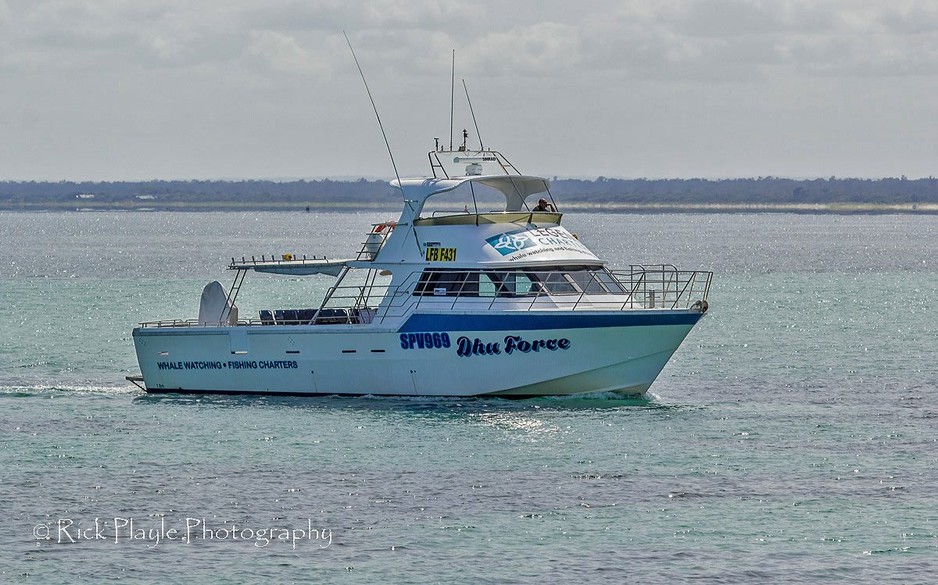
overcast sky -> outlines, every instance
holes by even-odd
[[[426,175],[426,155],[436,135],[449,142],[451,50],[456,50],[456,127],[473,129],[459,79],[466,79],[485,146],[503,151],[524,173],[564,177],[828,177],[933,176],[938,171],[938,0],[771,0],[503,1],[388,0],[367,2],[299,0],[0,0],[0,179],[28,180],[93,179],[388,177],[393,174],[370,104],[341,31],[347,30],[369,82],[402,175]]]

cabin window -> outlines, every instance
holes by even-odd
[[[517,271],[505,272],[492,273],[493,278],[496,279],[496,286],[497,296],[502,297],[507,297],[526,296],[538,293],[541,289],[537,281],[529,274]]]
[[[498,273],[480,273],[478,276],[479,281],[478,286],[478,296],[483,297],[505,296],[505,291],[503,281]]]
[[[572,270],[568,273],[579,289],[589,294],[602,294],[612,292],[622,292],[621,288],[612,278],[608,273],[601,269],[592,269],[585,268]]]
[[[530,279],[540,286],[532,286],[532,290],[542,290],[552,294],[575,294],[579,292],[574,285],[572,281],[566,273],[559,271],[539,271],[526,273]]]
[[[596,279],[607,292],[618,294],[629,292],[605,269],[604,269],[594,271],[593,273]]]
[[[414,296],[479,296],[479,272],[451,271],[425,271],[420,278],[414,292]]]
[[[554,295],[589,294],[622,294],[627,292],[614,276],[602,267],[584,266],[569,266],[542,270],[477,271],[441,270],[428,270],[422,273],[414,290],[414,296],[503,297],[518,297],[548,294]]]

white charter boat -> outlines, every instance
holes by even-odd
[[[216,282],[204,288],[199,319],[143,322],[132,332],[141,375],[127,378],[151,393],[246,393],[282,395],[485,396],[524,397],[613,391],[625,395],[643,395],[690,331],[706,312],[712,272],[679,270],[669,265],[637,266],[614,272],[561,224],[562,213],[536,210],[529,205],[541,197],[553,200],[546,178],[523,175],[497,150],[469,150],[464,145],[457,150],[434,149],[429,155],[433,177],[392,181],[402,192],[405,205],[398,221],[374,225],[356,258],[344,260],[284,256],[233,260],[227,268],[235,272],[230,292]],[[289,275],[330,274],[338,278],[319,303],[304,309],[259,310],[255,319],[238,316],[236,299],[248,271]],[[434,202],[448,198],[458,201],[457,210],[434,209]],[[500,204],[495,211],[484,210],[494,195]]]

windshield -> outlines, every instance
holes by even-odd
[[[552,295],[607,294],[620,294],[626,292],[622,285],[603,266],[574,266],[570,267],[526,268],[511,270],[446,270],[428,269],[423,272],[413,292],[414,296],[448,296],[515,297],[548,294]]]

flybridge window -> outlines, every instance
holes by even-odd
[[[544,295],[595,294],[622,294],[626,292],[622,286],[610,273],[600,266],[573,266],[569,267],[554,267],[536,270],[528,269],[497,271],[425,270],[419,279],[413,294],[417,296],[521,297]]]
[[[421,212],[423,218],[432,217],[505,211],[506,204],[504,194],[481,183],[464,183],[456,188],[433,196],[427,199]],[[460,170],[464,171],[467,164],[463,164]]]

